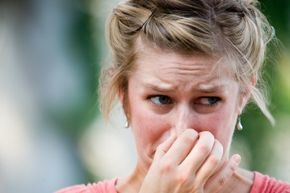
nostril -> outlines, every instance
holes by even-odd
[[[199,134],[200,133],[204,131],[204,130],[199,127],[189,127],[191,128],[187,128],[193,130]]]

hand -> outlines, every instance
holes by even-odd
[[[220,142],[217,141],[211,133],[206,131],[198,133],[192,129],[187,129],[179,137],[172,136],[160,145],[156,150],[154,158],[150,168],[143,182],[139,193],[205,193],[205,185],[207,181],[220,167],[222,163],[223,152],[223,148]]]
[[[239,169],[238,166],[240,162],[241,158],[238,154],[234,154],[236,155],[231,156],[231,158],[223,164],[219,170],[215,172],[215,174],[209,178],[209,179],[206,183],[205,188],[205,192],[208,193],[230,193],[234,192],[237,193],[237,192],[238,183],[236,183],[235,178],[236,174]],[[240,186],[238,189],[241,189]]]

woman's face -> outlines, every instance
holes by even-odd
[[[237,117],[241,111],[247,100],[246,96],[240,94],[240,89],[239,85],[234,79],[223,60],[206,56],[196,55],[187,56],[162,50],[158,48],[146,47],[139,46],[138,56],[135,63],[136,67],[134,71],[130,76],[128,82],[128,90],[126,111],[128,114],[130,125],[134,134],[138,155],[138,162],[146,167],[150,166],[156,147],[172,134],[178,135],[186,129],[194,129],[198,132],[205,131],[210,131],[223,146],[227,156]]]

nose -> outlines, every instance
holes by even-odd
[[[175,133],[176,131],[177,136],[187,129],[195,129],[195,125],[197,124],[197,116],[190,106],[185,104],[184,105],[180,105],[180,107],[176,109],[172,116],[172,128],[174,128]]]

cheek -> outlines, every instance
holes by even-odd
[[[131,128],[132,128],[137,146],[138,151],[141,152],[145,150],[147,155],[148,154],[152,154],[156,147],[162,142],[163,138],[165,138],[165,134],[169,131],[170,126],[166,121],[165,117],[156,114],[151,111],[150,110],[144,103],[138,103],[136,99],[135,101],[137,102],[131,102],[130,112],[131,112],[130,120]]]
[[[215,137],[216,139],[220,141],[225,149],[228,149],[229,145],[230,145],[234,129],[235,123],[235,119],[236,115],[235,110],[235,106],[233,105],[229,105],[210,115],[206,115],[201,117],[199,121],[198,126],[199,130],[202,131],[206,130],[211,132]]]

